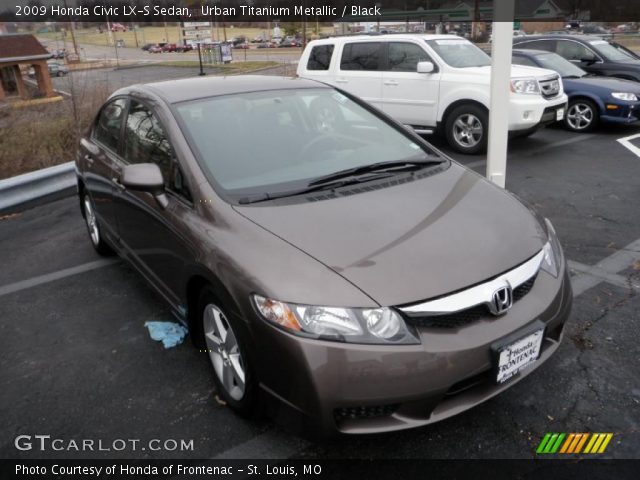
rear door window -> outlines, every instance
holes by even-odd
[[[331,60],[334,49],[334,44],[329,44],[327,45],[319,45],[312,48],[307,65],[307,70],[316,71],[325,71],[329,70]]]
[[[385,70],[389,71],[404,72],[416,72],[418,62],[427,61],[431,61],[426,51],[416,44],[404,42],[389,42],[388,57],[388,65]]]
[[[360,43],[347,43],[343,49],[340,66],[341,70],[362,71],[376,71],[380,69],[381,47],[381,42],[364,42]]]

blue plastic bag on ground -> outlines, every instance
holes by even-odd
[[[143,325],[148,328],[150,336],[153,340],[162,341],[165,349],[174,347],[183,341],[188,332],[187,328],[186,328],[180,324],[172,322],[152,321],[148,321]]]

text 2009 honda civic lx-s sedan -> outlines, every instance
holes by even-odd
[[[563,254],[551,222],[536,215],[513,196],[446,157],[404,127],[350,94],[312,80],[257,77],[189,79],[132,86],[113,93],[79,147],[77,162],[80,202],[92,243],[101,254],[115,250],[147,279],[189,328],[193,341],[208,355],[218,393],[238,412],[246,415],[267,406],[270,414],[291,412],[321,432],[367,433],[402,429],[436,422],[475,406],[513,385],[547,360],[558,347],[573,298]]]

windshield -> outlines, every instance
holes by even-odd
[[[313,180],[342,170],[381,162],[418,159],[435,155],[358,104],[339,92],[327,88],[253,92],[202,99],[178,105],[178,114],[202,164],[218,185],[230,195],[238,195],[281,192],[307,185]]]
[[[538,54],[536,57],[541,67],[555,71],[563,77],[575,76],[580,77],[586,75],[586,72],[561,56],[553,53]]]
[[[622,62],[632,60],[638,60],[638,58],[627,52],[621,49],[617,48],[613,45],[606,41],[602,40],[597,40],[595,41],[591,41],[590,43],[602,56],[611,61]]]
[[[448,39],[426,40],[427,44],[449,65],[453,67],[460,68],[486,66],[492,65],[490,57],[479,48],[467,40],[453,38],[455,39]]]

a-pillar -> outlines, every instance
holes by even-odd
[[[14,65],[13,67],[16,84],[19,96],[23,99],[28,99],[29,97],[27,89],[24,83],[23,77],[20,69],[19,65]]]

